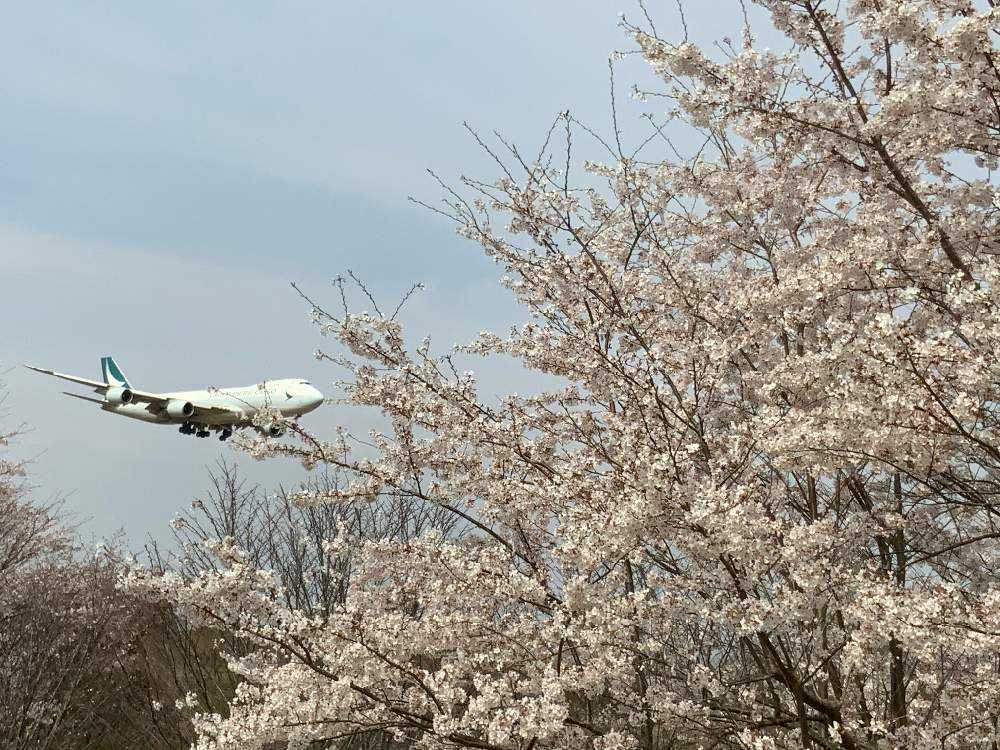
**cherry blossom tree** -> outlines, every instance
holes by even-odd
[[[59,521],[57,504],[40,504],[30,499],[26,476],[25,462],[9,455],[10,444],[19,435],[16,429],[0,430],[0,588],[5,588],[14,572],[43,560],[66,549],[70,542],[70,530]],[[0,390],[0,407],[6,396]]]
[[[323,616],[343,603],[352,579],[352,552],[369,539],[408,539],[432,529],[454,538],[458,533],[453,515],[443,509],[413,502],[405,497],[373,502],[302,504],[303,494],[325,493],[336,489],[339,474],[319,474],[296,488],[269,492],[245,479],[234,464],[220,461],[209,473],[210,487],[173,519],[173,544],[165,548],[152,541],[145,549],[146,565],[161,575],[170,570],[184,580],[197,580],[200,574],[220,572],[220,561],[213,553],[216,539],[223,538],[240,549],[248,567],[271,570],[283,604],[306,616]],[[239,680],[219,654],[232,661],[248,658],[257,650],[255,641],[227,622],[211,616],[196,618],[174,608],[158,604],[147,609],[140,636],[132,640],[139,679],[132,679],[140,689],[127,710],[131,722],[148,730],[143,742],[150,747],[190,747],[191,713],[226,712]],[[392,740],[379,732],[355,742],[355,746],[382,747]],[[345,547],[341,550],[331,550],[326,541],[339,536]],[[136,720],[146,714],[147,722]]]
[[[381,411],[389,424],[362,444],[343,431],[328,440],[299,430],[296,443],[262,439],[244,444],[257,456],[288,456],[341,473],[344,481],[294,497],[302,507],[404,499],[453,514],[466,534],[373,539],[352,551],[352,580],[344,600],[319,616],[288,605],[272,572],[260,568],[229,538],[205,543],[222,565],[193,579],[131,570],[126,585],[235,630],[258,647],[229,665],[242,679],[227,713],[195,716],[200,748],[299,746],[379,733],[410,746],[498,748],[996,748],[1000,715],[1000,363],[1000,194],[995,177],[1000,147],[999,6],[992,0],[758,0],[788,44],[784,52],[764,50],[738,14],[736,37],[710,50],[659,35],[651,19],[621,24],[663,85],[635,95],[656,106],[649,137],[627,150],[617,126],[608,140],[564,112],[535,159],[501,143],[497,181],[465,180],[440,210],[494,259],[530,319],[504,336],[488,333],[454,353],[434,357],[427,341],[409,348],[396,315],[314,307],[315,322],[348,353],[322,355],[348,368],[346,398]],[[485,397],[455,357],[507,355],[561,383],[533,396]],[[592,137],[607,150],[574,177],[573,144]],[[679,125],[702,139],[692,155],[674,152],[667,135]],[[345,548],[339,533],[323,542],[332,556]]]
[[[149,631],[144,622],[149,605],[115,586],[118,566],[112,555],[84,549],[56,503],[39,503],[28,480],[25,463],[8,452],[19,431],[7,429],[0,436],[0,747],[15,749],[128,747],[147,744],[149,700],[134,700],[147,694],[135,668],[134,647]]]
[[[145,746],[149,708],[134,699],[146,692],[137,682],[133,654],[135,642],[145,634],[142,602],[115,587],[116,568],[108,558],[75,559],[61,554],[15,572],[0,593],[0,746],[7,748],[89,748]]]

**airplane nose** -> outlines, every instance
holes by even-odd
[[[316,408],[323,403],[324,399],[323,394],[317,389],[313,387],[307,397],[307,403],[310,410]]]

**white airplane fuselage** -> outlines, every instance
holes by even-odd
[[[235,426],[249,423],[258,411],[270,408],[287,418],[301,416],[316,409],[323,401],[323,396],[315,387],[301,379],[278,379],[248,386],[172,392],[160,394],[166,398],[184,403],[190,402],[202,406],[215,407],[227,412],[202,415],[196,413],[189,417],[171,417],[164,409],[154,413],[146,403],[113,404],[109,403],[102,406],[105,411],[147,422],[165,424],[179,424],[188,423],[209,426]]]
[[[29,365],[24,365],[34,371],[85,386],[100,394],[101,398],[65,392],[69,396],[95,404],[107,412],[151,423],[180,425],[180,433],[206,437],[210,430],[219,431],[221,440],[227,439],[236,428],[252,427],[275,438],[284,433],[284,420],[301,416],[315,409],[323,403],[323,394],[306,380],[298,378],[269,380],[249,386],[157,393],[140,390],[133,387],[109,354],[101,359],[102,381]],[[275,416],[254,423],[254,418],[264,410]]]

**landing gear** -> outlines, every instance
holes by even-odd
[[[258,432],[264,437],[277,438],[281,437],[285,432],[286,428],[284,423],[271,423],[263,427],[257,427]]]
[[[224,441],[233,435],[231,427],[210,426],[199,424],[194,424],[190,422],[184,422],[179,429],[179,433],[187,435],[196,435],[200,438],[204,438],[208,437],[210,433],[209,429],[220,431],[219,439]]]

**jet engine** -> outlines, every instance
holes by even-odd
[[[190,417],[194,411],[194,405],[190,402],[186,402],[175,399],[170,399],[165,406],[165,411],[168,416],[175,419]]]
[[[284,424],[272,422],[266,425],[262,430],[265,435],[274,438],[280,437],[284,434],[286,429]]]
[[[108,402],[115,405],[129,404],[133,401],[134,395],[132,391],[124,387],[111,387],[106,392],[105,397]]]

